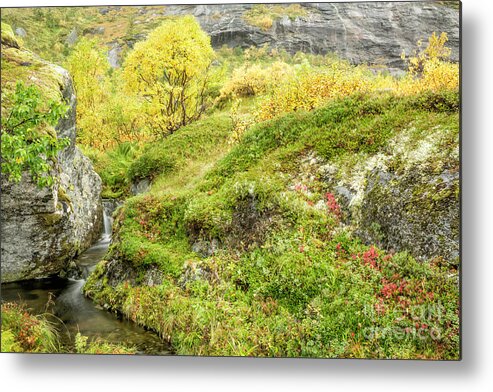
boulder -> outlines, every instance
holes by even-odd
[[[369,244],[374,243],[390,251],[407,251],[419,260],[427,260],[437,257],[441,257],[453,264],[459,263],[460,223],[459,137],[457,131],[440,126],[432,129],[426,137],[416,137],[413,126],[392,140],[385,152],[370,156],[354,157],[350,164],[341,161],[320,166],[319,175],[328,188],[337,198],[346,213],[347,220],[354,228],[356,234]]]
[[[2,194],[1,199],[1,282],[8,282],[52,276],[70,268],[70,263],[73,258],[86,249],[100,236],[102,225],[101,180],[95,172],[89,159],[75,146],[76,130],[75,117],[76,99],[71,77],[65,69],[44,61],[32,53],[24,49],[18,45],[5,45],[2,49],[2,58],[8,65],[2,75],[2,90],[9,91],[18,79],[38,86],[43,96],[52,99],[64,100],[70,107],[67,116],[59,121],[55,129],[58,137],[68,137],[72,143],[59,154],[57,165],[53,165],[52,174],[56,178],[53,188],[39,188],[31,179],[29,174],[25,172],[20,183],[13,184],[2,176],[1,183]],[[6,43],[2,34],[2,44]],[[19,59],[27,60],[19,63]]]
[[[116,43],[112,43],[110,49],[108,50],[107,57],[109,63],[112,68],[119,68],[120,66],[120,55],[122,51],[122,48],[118,43],[114,42]]]
[[[66,44],[70,46],[72,46],[77,42],[78,38],[78,34],[76,29],[72,29],[70,33],[68,35],[65,41]]]

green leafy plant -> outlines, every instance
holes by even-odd
[[[19,81],[13,93],[2,96],[1,147],[1,164],[2,172],[11,182],[19,182],[24,171],[28,170],[32,178],[39,187],[52,186],[55,179],[50,174],[59,152],[70,144],[70,140],[66,138],[58,138],[53,128],[67,111],[68,106],[62,103],[50,101],[43,105],[41,94],[35,85],[27,86]],[[3,108],[10,105],[10,111]]]

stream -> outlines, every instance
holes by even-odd
[[[47,309],[57,317],[47,317],[56,323],[59,331],[62,343],[66,344],[72,342],[77,332],[89,337],[90,340],[101,338],[111,343],[117,343],[135,347],[138,354],[165,355],[171,354],[169,345],[161,339],[156,333],[144,329],[136,324],[103,309],[82,294],[82,290],[85,280],[94,269],[96,265],[104,256],[111,242],[112,212],[114,207],[112,202],[103,201],[104,211],[104,231],[100,239],[91,247],[78,257],[76,263],[82,270],[83,279],[68,279],[57,277],[2,284],[1,291],[2,301],[23,303],[35,314],[47,314]]]

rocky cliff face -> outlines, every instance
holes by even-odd
[[[2,34],[2,89],[7,89],[18,80],[36,84],[45,96],[66,101],[70,106],[68,116],[60,121],[56,128],[58,137],[68,137],[71,141],[71,145],[59,154],[58,167],[52,173],[58,178],[52,189],[47,188],[39,189],[26,173],[20,183],[12,184],[2,177],[1,186],[1,281],[6,282],[44,277],[59,273],[67,269],[72,258],[87,248],[101,234],[102,216],[102,209],[100,200],[101,180],[93,170],[91,162],[79,150],[75,145],[75,117],[76,99],[71,79],[67,71],[62,68],[46,62],[27,50],[22,49],[17,41],[10,40]]]
[[[449,46],[454,49],[452,53],[452,60],[457,61],[459,57],[459,11],[448,6],[426,2],[355,2],[351,3],[301,3],[306,12],[305,16],[291,18],[287,15],[274,18],[272,26],[266,30],[248,23],[245,14],[254,5],[244,4],[202,5],[176,5],[164,7],[163,15],[176,15],[193,14],[207,33],[211,36],[212,45],[216,48],[223,46],[247,48],[266,44],[271,47],[286,50],[292,54],[299,51],[319,54],[334,53],[356,64],[366,63],[382,65],[392,68],[404,68],[405,64],[400,57],[403,50],[409,55],[416,48],[417,40],[425,40],[434,32],[446,32],[449,37]],[[157,11],[141,8],[140,13],[154,13]],[[137,34],[134,41],[144,39],[146,34]]]

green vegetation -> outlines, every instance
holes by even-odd
[[[445,92],[436,100],[448,103],[431,111],[420,104],[433,97],[396,98],[392,96],[347,98],[315,111],[288,115],[253,127],[233,149],[200,178],[194,177],[188,185],[171,186],[182,172],[171,169],[157,178],[151,193],[128,200],[117,216],[117,235],[111,252],[86,283],[85,292],[97,301],[123,311],[132,320],[155,329],[170,341],[179,354],[406,358],[456,358],[458,343],[457,273],[438,260],[421,264],[405,253],[393,254],[361,243],[341,221],[340,209],[317,178],[301,185],[294,185],[302,156],[308,151],[315,151],[326,159],[351,159],[359,154],[375,154],[387,145],[389,140],[412,125],[422,132],[434,124],[457,123],[457,113],[450,109],[457,106],[458,94]],[[112,259],[119,259],[136,278],[119,282],[108,281],[107,268]],[[156,269],[162,274],[163,284],[149,287],[146,283],[148,271]],[[163,189],[156,184],[169,184]]]
[[[12,303],[3,303],[1,307],[2,322],[1,335],[1,352],[58,352],[60,349],[56,331],[54,325],[41,316],[31,316],[22,306]]]
[[[136,350],[133,348],[126,347],[122,345],[118,345],[106,342],[101,339],[97,339],[88,343],[88,337],[84,336],[79,333],[77,333],[75,337],[75,349],[73,352],[80,354],[135,354]]]
[[[2,21],[15,28],[24,28],[27,36],[21,38],[24,45],[32,50],[46,60],[60,64],[64,62],[74,49],[75,45],[81,37],[92,38],[97,38],[102,47],[115,42],[125,47],[138,34],[145,34],[151,31],[168,18],[160,13],[150,16],[139,13],[139,9],[143,8],[152,13],[161,7],[136,7],[128,6],[124,7],[109,7],[108,14],[100,13],[100,7],[43,7],[21,8],[2,8]],[[72,36],[75,42],[68,38]]]
[[[8,176],[10,181],[20,182],[23,171],[27,170],[39,187],[51,186],[55,180],[51,174],[59,152],[70,144],[70,140],[66,138],[57,138],[54,127],[67,110],[67,105],[54,101],[44,102],[38,89],[34,86],[26,87],[22,82],[18,82],[14,92],[10,94],[2,95],[1,149],[2,173]],[[44,104],[48,108],[43,110]]]

